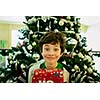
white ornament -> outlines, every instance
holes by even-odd
[[[32,19],[29,19],[28,22],[28,24],[32,24],[33,23]]]
[[[59,23],[60,26],[63,26],[64,25],[64,21],[62,20],[60,20]]]
[[[74,68],[75,70],[79,70],[79,66],[75,65]]]
[[[80,52],[79,51],[78,55],[80,58],[84,58],[83,54]]]
[[[32,17],[31,20],[32,22],[36,22],[37,19],[34,17]]]
[[[65,29],[66,33],[68,30],[68,28],[66,26]]]
[[[31,36],[34,38],[36,38],[38,36],[34,34],[34,35]]]
[[[89,67],[87,70],[88,70],[89,74],[92,74],[93,72],[92,68]]]
[[[37,62],[39,60],[40,56],[39,54],[35,53],[34,52],[33,57]]]
[[[24,64],[22,64],[20,65],[22,69],[26,67]]]
[[[29,34],[33,34],[33,33],[32,29],[29,33]]]
[[[89,55],[92,56],[93,56],[92,52],[89,52]]]
[[[76,71],[74,70],[76,69],[71,69],[72,72]]]
[[[69,16],[67,16],[67,19],[71,19],[71,17]]]
[[[90,56],[86,55],[85,54],[84,60],[89,60],[87,61],[92,62],[92,58]]]
[[[93,75],[95,76],[99,75],[97,73],[93,72]]]
[[[58,29],[53,30],[56,32],[59,32]]]
[[[66,61],[61,62],[66,65]]]
[[[9,53],[8,59],[11,60],[13,58],[13,54]]]
[[[29,39],[27,38],[24,39],[25,42],[29,42]]]
[[[65,48],[64,53],[67,53],[67,50]]]
[[[42,19],[45,23],[47,19],[47,17],[46,16],[42,16],[41,20]]]
[[[96,70],[95,66],[92,66],[92,68],[95,72]]]
[[[32,46],[30,45],[28,45],[27,48],[28,50],[32,50]]]
[[[8,63],[13,64],[13,61],[12,60]]]
[[[80,35],[78,34],[76,34],[76,38],[79,40],[80,39]]]
[[[32,53],[32,51],[28,51],[31,53]]]
[[[47,27],[44,29],[47,31],[50,29]]]
[[[57,24],[57,20],[55,18],[54,23],[55,24]]]
[[[73,56],[78,55],[74,52],[72,52],[71,55]]]
[[[4,77],[5,76],[3,72],[0,76],[0,77]]]
[[[33,42],[32,45],[35,46],[36,44],[36,42]]]
[[[71,27],[74,25],[73,22],[70,22]]]
[[[77,40],[72,38],[69,40],[68,39],[68,44],[72,44],[76,45],[77,44]]]
[[[86,71],[87,67],[87,66],[85,65],[83,66]]]

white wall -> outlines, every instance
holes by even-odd
[[[100,23],[97,24],[93,25],[92,25],[89,27],[86,33],[87,40],[87,44],[88,48],[92,48],[93,51],[100,51]],[[100,71],[100,57],[98,57],[94,56],[94,58],[95,66],[98,71],[99,73]]]

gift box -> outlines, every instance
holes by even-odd
[[[32,77],[32,83],[63,83],[64,82],[63,71],[64,70],[58,69],[49,70],[45,69],[38,69],[34,70],[33,74],[34,73]]]

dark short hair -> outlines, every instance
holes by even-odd
[[[42,48],[43,44],[47,44],[48,43],[53,44],[60,43],[61,53],[63,53],[65,49],[66,39],[65,41],[65,36],[63,32],[57,32],[52,31],[45,33],[41,38],[39,42],[40,49],[42,52]]]

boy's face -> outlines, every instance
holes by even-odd
[[[57,62],[62,55],[60,45],[60,43],[56,44],[52,44],[48,43],[49,44],[43,44],[42,49],[42,55],[44,59],[46,62],[46,63],[53,64]]]

